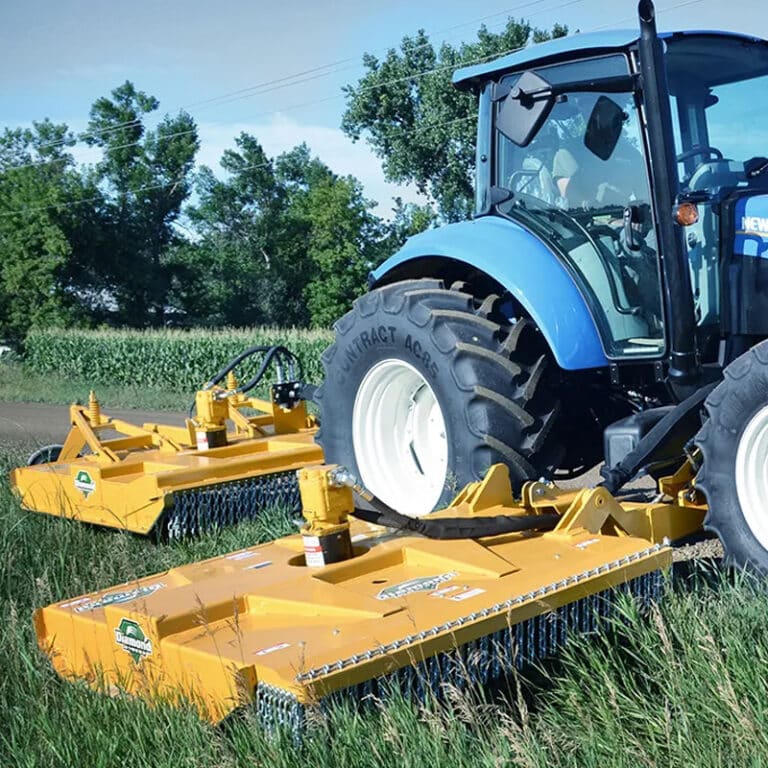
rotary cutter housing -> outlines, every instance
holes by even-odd
[[[672,562],[667,538],[680,538],[700,527],[704,509],[679,498],[676,503],[620,503],[604,489],[565,492],[545,483],[527,483],[519,500],[512,497],[507,468],[496,464],[482,481],[467,486],[447,509],[412,522],[413,532],[389,511],[367,513],[368,521],[357,520],[348,474],[333,466],[308,467],[299,472],[305,528],[295,535],[147,577],[119,587],[53,604],[36,612],[35,623],[39,643],[63,677],[85,679],[98,688],[115,686],[141,698],[190,699],[204,717],[217,722],[240,706],[254,706],[264,728],[286,727],[302,733],[309,712],[339,698],[355,701],[394,690],[410,696],[440,695],[446,683],[488,682],[515,667],[551,654],[573,633],[594,630],[598,616],[611,614],[617,593],[627,592],[645,605],[659,596],[662,570]],[[462,527],[479,535],[459,538]]]
[[[105,415],[92,391],[89,406],[71,405],[70,430],[62,446],[49,446],[33,454],[29,465],[12,471],[10,480],[25,509],[144,534],[155,532],[175,539],[255,517],[262,509],[277,505],[296,512],[300,505],[295,470],[322,462],[322,449],[313,440],[318,427],[314,418],[308,414],[296,358],[284,347],[253,347],[235,358],[198,391],[184,428],[160,424],[137,425]],[[240,386],[232,370],[256,353],[264,356],[255,376]],[[270,401],[253,397],[249,394],[262,380],[271,363],[277,368],[277,383],[272,386]]]

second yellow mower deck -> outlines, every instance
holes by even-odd
[[[254,516],[262,509],[279,503],[298,509],[299,497],[295,474],[298,468],[322,463],[322,449],[313,441],[317,428],[302,402],[288,412],[269,402],[243,398],[233,404],[223,403],[236,427],[225,434],[225,445],[200,448],[191,420],[185,428],[151,423],[140,426],[103,415],[97,402],[89,407],[75,405],[70,408],[71,429],[56,460],[18,468],[11,473],[11,483],[26,509],[147,535],[160,523],[173,539]],[[247,407],[262,409],[261,415],[247,416],[240,412]]]

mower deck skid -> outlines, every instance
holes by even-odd
[[[25,509],[147,535],[161,521],[170,537],[177,538],[250,517],[269,504],[284,503],[298,510],[299,496],[294,472],[301,467],[322,463],[322,449],[313,441],[316,428],[303,403],[287,414],[272,403],[251,399],[231,408],[231,417],[236,418],[234,431],[226,433],[226,444],[200,449],[191,420],[185,428],[156,424],[135,425],[103,415],[93,397],[90,408],[76,405],[70,408],[71,428],[57,460],[18,468],[11,473],[11,481]],[[262,415],[247,417],[238,411],[242,405],[262,408]]]
[[[602,489],[573,493],[530,482],[524,490],[524,501],[512,503],[506,468],[497,466],[482,482],[467,487],[448,510],[456,518],[562,511],[558,527],[546,533],[515,533],[475,540],[436,540],[355,521],[351,529],[354,557],[322,567],[307,567],[301,535],[291,536],[43,608],[34,616],[38,641],[61,676],[87,679],[95,688],[121,690],[148,699],[187,699],[197,704],[203,717],[217,722],[238,707],[255,701],[261,722],[267,729],[279,724],[300,731],[308,709],[339,693],[357,700],[388,682],[416,696],[464,678],[487,681],[516,665],[550,654],[572,632],[593,629],[595,614],[608,612],[615,588],[623,588],[646,601],[659,595],[660,570],[669,566],[672,552],[664,543],[639,536],[633,529],[652,531],[664,505],[637,506],[631,514]],[[696,510],[687,517],[688,528],[701,523]],[[499,495],[500,479],[506,478],[507,490]]]

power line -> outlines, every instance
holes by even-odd
[[[352,67],[347,66],[340,70],[323,71],[338,66],[359,61],[359,55],[315,67],[296,73],[267,81],[235,91],[192,103],[170,111],[180,111],[217,102],[226,103],[253,95],[259,95],[306,82],[360,66],[359,62]],[[435,36],[471,25],[532,6],[539,5],[548,0],[529,0],[529,1],[495,13],[475,18],[432,33]],[[99,130],[86,133],[75,139],[75,142],[112,132],[141,123],[135,119]],[[584,0],[571,0],[534,13],[530,16],[557,10]],[[71,144],[71,140],[58,140],[39,145],[38,149],[67,144]],[[377,52],[390,50],[393,46],[386,46],[373,50]],[[417,50],[432,44],[428,42],[411,50]],[[296,79],[306,75],[313,75],[304,79]]]
[[[262,90],[261,84],[196,103],[205,104],[214,103],[218,105],[225,104],[255,95],[259,95],[277,90],[286,86],[272,87]],[[511,12],[532,6],[539,5],[548,0],[532,0],[517,6],[503,11],[473,19],[444,29],[432,34],[433,37],[490,19],[502,15],[508,16]],[[361,67],[358,57],[352,57],[336,63],[343,64],[355,62],[352,66],[347,66],[304,79],[289,83],[286,85],[296,85],[340,72]],[[545,12],[557,10],[584,1],[582,0],[569,0],[530,15],[531,17]],[[410,48],[409,52],[417,51],[432,46],[433,42],[429,41]],[[373,52],[377,53],[391,50],[394,46],[375,48]],[[251,93],[254,89],[259,89],[257,93]]]
[[[663,14],[683,7],[688,6],[702,2],[702,0],[686,0],[664,9],[657,9],[657,15],[660,10]],[[638,17],[635,15],[622,18],[611,24],[598,26],[592,29],[591,31],[599,31],[611,28],[626,21],[633,21]]]
[[[359,94],[383,88],[401,82],[414,80],[443,71],[456,69],[457,65],[452,63],[421,72],[385,81],[360,89]],[[338,100],[344,98],[345,94],[335,94],[323,98],[286,106],[282,108],[253,114],[250,119],[270,116]],[[36,161],[24,164],[11,166],[3,170],[15,170],[68,161],[70,157],[61,157],[48,160]],[[460,66],[467,66],[512,53],[522,49],[525,45],[463,62]],[[196,134],[197,128],[174,132],[158,137],[158,140],[166,140],[177,137]],[[544,10],[553,11],[582,2],[584,0],[569,0]],[[255,94],[247,94],[230,99],[222,104],[265,93],[279,88],[271,88]],[[142,143],[138,141],[111,147],[112,151],[138,146]],[[481,20],[501,15],[504,11],[480,18]],[[535,0],[525,5],[536,5],[546,0]],[[297,85],[315,78],[308,78],[291,84]],[[415,50],[432,44],[425,43],[410,50]],[[108,130],[120,130],[120,124],[113,126]],[[457,25],[449,29],[465,26],[473,21]],[[131,121],[122,125],[132,125],[137,121]],[[38,149],[51,145],[43,144]],[[218,123],[218,125],[226,125],[229,123]]]
[[[320,71],[354,62],[354,67],[347,67],[329,72],[324,72],[319,76],[324,76],[359,67],[359,55],[313,68],[296,74],[254,85],[187,105],[184,109],[205,105],[235,96],[240,96],[256,89],[290,80],[300,76],[307,75]],[[503,15],[507,16],[516,11],[547,2],[547,0],[531,0],[514,7],[459,23],[435,32],[429,33],[432,37],[486,21]],[[390,50],[394,47],[390,45],[377,48],[372,51],[376,53]],[[573,3],[569,2],[540,11],[542,12],[551,11]],[[430,46],[432,42],[428,42],[410,49],[417,50]],[[291,82],[287,85],[292,85],[307,82],[302,80],[297,83]],[[583,0],[573,0],[578,3]]]
[[[0,219],[29,212],[52,209],[63,209],[101,200],[101,196],[67,203],[33,207],[27,207],[14,211],[0,213]],[[413,75],[398,78],[363,89],[364,92],[399,82],[415,79],[447,69],[455,69],[457,65],[451,64]],[[475,120],[474,116],[468,116],[444,123],[435,123],[415,128],[407,132],[411,134],[421,132],[437,126],[446,126],[471,119]],[[181,178],[173,182],[162,184],[150,185],[134,190],[130,190],[131,194],[137,194],[141,192],[173,186],[181,182]],[[488,59],[498,58],[523,49],[519,47],[510,50],[482,57],[474,61],[464,62],[462,67]],[[661,11],[667,12],[675,9],[700,3],[705,0],[686,0]],[[297,108],[326,101],[336,97],[329,98],[301,105],[296,105],[292,108]],[[271,161],[258,166],[246,167],[239,170],[254,169],[271,165]],[[612,27],[625,20],[621,19],[608,26]],[[595,31],[606,27],[598,27],[586,31]],[[572,0],[568,4],[572,4],[580,0]],[[274,114],[274,111],[266,114]],[[183,133],[192,133],[188,131]]]
[[[365,93],[383,88],[387,86],[401,82],[415,80],[443,71],[456,69],[456,64],[449,64],[398,78],[395,78],[360,89],[359,93]],[[252,119],[277,114],[344,98],[344,94],[336,94],[324,98],[287,106],[281,109],[257,113],[251,116]],[[45,161],[34,162],[21,165],[11,166],[3,170],[18,170],[29,167],[41,166],[58,162],[69,161],[69,156]],[[470,65],[483,62],[499,56],[504,56],[521,48],[517,48],[497,53],[491,54],[463,63],[462,66]],[[157,138],[165,140],[186,135],[192,135],[197,133],[197,127],[164,135]],[[133,142],[110,148],[114,151],[137,146],[142,142]],[[571,0],[571,3],[582,1],[580,0]],[[228,123],[220,123],[221,126]]]

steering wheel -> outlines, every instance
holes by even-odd
[[[677,155],[676,160],[678,163],[695,156],[699,155],[703,155],[716,158],[718,160],[723,160],[723,154],[719,149],[709,146],[705,146],[701,145],[690,149]]]

